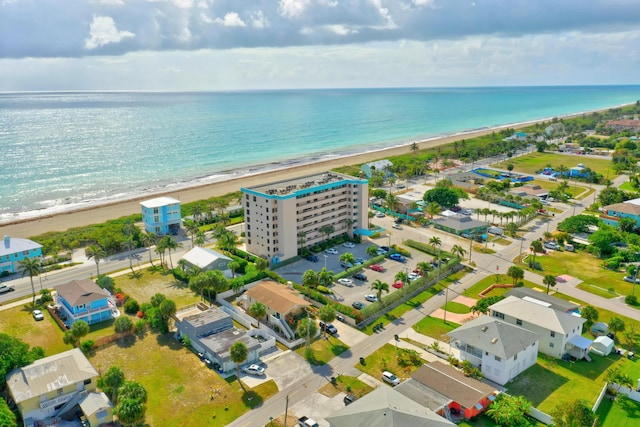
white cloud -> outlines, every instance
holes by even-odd
[[[251,14],[251,24],[254,28],[258,28],[261,29],[266,28],[270,26],[270,22],[269,21],[261,10],[259,10]]]
[[[325,27],[324,28],[328,31],[341,36],[345,36],[351,34],[357,34],[358,30],[357,29],[353,29],[346,27],[347,26],[336,24],[338,25],[329,25]]]
[[[94,16],[90,28],[90,33],[91,37],[85,41],[85,47],[88,49],[92,49],[112,43],[118,43],[124,39],[136,37],[134,33],[127,31],[119,31],[116,26],[113,18],[106,16]]]
[[[299,16],[303,14],[305,10],[310,4],[310,0],[279,0],[279,10],[282,15],[289,18],[294,18]]]
[[[228,12],[224,17],[224,19],[217,18],[215,21],[220,24],[226,27],[245,27],[246,24],[240,17],[237,12]]]

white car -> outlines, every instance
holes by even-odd
[[[398,385],[400,382],[399,378],[395,376],[395,375],[388,371],[384,371],[382,374],[382,380],[394,386]]]
[[[353,287],[353,282],[351,279],[347,278],[340,278],[342,279],[338,279],[338,283],[339,283],[348,287]]]
[[[377,212],[375,215],[375,217],[380,218],[384,218],[386,215],[385,214],[381,212]]]
[[[41,310],[37,310],[37,309],[32,311],[32,314],[35,320],[38,321],[44,320],[44,316]]]
[[[367,301],[372,302],[377,302],[378,300],[377,296],[373,294],[368,294],[363,298]]]
[[[348,248],[355,248],[355,244],[352,242],[345,242],[344,244],[343,242],[343,247]]]
[[[259,365],[255,364],[251,364],[251,365],[244,367],[243,370],[246,374],[257,376],[261,376],[265,374],[265,368]]]
[[[402,229],[402,226],[400,224],[394,223],[392,226],[392,228],[397,229]]]
[[[336,255],[338,254],[338,250],[334,248],[329,248],[325,250],[325,253],[330,254]]]
[[[419,274],[411,272],[411,273],[408,274],[408,279],[411,281],[416,280],[419,276],[420,278]]]

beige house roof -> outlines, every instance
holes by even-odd
[[[636,216],[640,215],[640,206],[634,203],[622,202],[624,203],[619,203],[605,206],[602,209],[605,213],[611,211],[632,215],[636,215]]]
[[[80,349],[76,348],[71,350],[41,359],[27,366],[14,370],[7,375],[7,385],[16,403],[20,403],[30,399],[67,386],[83,382],[98,377],[98,373]]]
[[[493,312],[498,312],[510,316],[551,331],[567,334],[571,332],[577,327],[581,327],[587,320],[567,313],[557,311],[547,307],[525,300],[512,296],[508,297],[490,306],[489,309]]]
[[[55,287],[59,296],[64,298],[70,305],[75,306],[83,304],[88,304],[95,301],[101,300],[109,296],[109,294],[90,279],[83,279],[79,280],[74,280],[65,284],[59,285]]]
[[[272,280],[264,280],[246,292],[245,295],[255,300],[260,302],[272,310],[279,313],[286,313],[298,306],[306,306],[310,304],[307,301],[300,297],[297,292],[290,289],[286,286]]]

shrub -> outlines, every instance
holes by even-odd
[[[144,332],[146,329],[147,322],[143,319],[141,319],[136,322],[134,327],[134,331],[136,334],[140,334]]]
[[[537,262],[530,261],[529,263],[529,267],[532,269],[536,270],[541,271],[543,270],[542,266],[539,262],[535,261]]]
[[[116,319],[114,324],[115,332],[118,333],[122,333],[131,331],[134,325],[130,318],[126,316],[121,316]]]
[[[184,283],[188,283],[189,281],[189,275],[188,273],[181,270],[181,269],[177,267],[172,270],[172,271],[174,278],[178,281]]]
[[[134,315],[138,312],[140,308],[138,303],[135,299],[131,298],[129,299],[128,299],[124,305],[124,309],[126,314]]]
[[[406,349],[398,349],[398,364],[402,367],[414,366],[418,366],[422,365],[422,361],[418,352],[414,350]]]
[[[114,279],[108,276],[102,274],[102,275],[98,276],[96,283],[98,286],[104,289],[109,291],[110,293],[114,293],[115,286],[115,282]]]
[[[331,294],[333,293],[332,290],[324,286],[318,286],[316,290],[324,294]]]
[[[524,287],[525,285],[523,281],[518,281],[516,285],[516,287]]]
[[[80,347],[82,351],[85,355],[90,355],[92,352],[94,348],[95,342],[92,340],[87,340],[83,342],[82,342],[80,346]]]
[[[638,305],[638,301],[636,296],[634,295],[627,295],[625,298],[625,303],[632,306],[636,306]]]

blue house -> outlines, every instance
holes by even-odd
[[[362,172],[364,173],[367,178],[371,178],[376,171],[383,173],[383,176],[386,178],[392,175],[392,171],[393,165],[391,161],[387,159],[382,159],[384,160],[380,160],[364,164],[361,167]]]
[[[0,274],[7,272],[8,273],[14,273],[20,271],[20,262],[28,258],[42,257],[42,246],[39,244],[30,240],[21,238],[13,238],[7,235],[6,234],[2,245],[0,245]]]
[[[638,198],[615,204],[606,206],[601,209],[602,212],[600,218],[604,223],[615,226],[617,227],[620,219],[625,218],[629,218],[635,221],[636,225],[640,228],[640,198]]]
[[[181,212],[180,201],[171,197],[160,197],[142,202],[141,203],[143,220],[146,232],[151,232],[160,235],[177,234],[181,227]]]
[[[76,320],[82,320],[91,325],[117,317],[121,314],[116,306],[115,301],[109,292],[101,288],[91,280],[87,279],[75,280],[55,287],[57,292],[55,299],[59,309],[59,316],[69,328]]]

